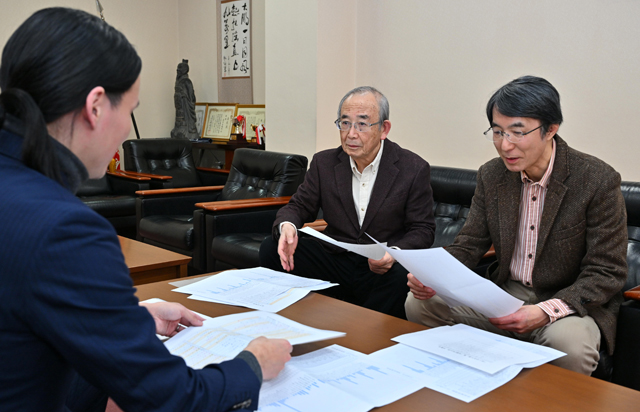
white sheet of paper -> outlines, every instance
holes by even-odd
[[[482,336],[519,348],[541,355],[543,358],[539,360],[520,364],[523,368],[533,368],[552,361],[566,355],[564,352],[548,347],[514,339],[503,336],[463,324],[458,324],[450,327],[455,330],[462,330]]]
[[[216,298],[195,294],[188,297],[190,299],[246,307],[248,308],[276,313],[289,306],[306,296],[310,290],[299,288],[289,288],[272,285],[267,285],[261,282],[256,282],[246,286],[232,293],[228,293]]]
[[[511,365],[521,365],[544,360],[545,356],[537,351],[528,350],[528,347],[521,345],[513,345],[505,343],[506,337],[498,340],[484,334],[478,334],[470,331],[466,328],[456,328],[449,326],[444,326],[432,329],[403,335],[393,338],[392,340],[463,364],[491,374],[498,372]]]
[[[205,327],[189,327],[165,342],[165,345],[171,354],[182,357],[188,366],[194,369],[201,369],[210,364],[217,363],[234,358],[238,354],[244,349],[253,338],[251,337],[228,332],[220,329],[213,329]]]
[[[169,282],[169,284],[178,288],[189,285],[190,284],[198,282],[208,278],[209,277],[213,275],[208,275],[210,276],[196,277],[189,277],[185,279],[178,280],[173,282]]]
[[[232,358],[242,351],[252,339],[262,336],[269,338],[286,339],[293,345],[340,337],[346,333],[319,329],[309,327],[276,314],[257,311],[248,312],[206,319],[201,327],[188,327],[167,341],[165,345],[173,355],[182,357],[188,365],[198,370],[211,363],[218,363]]]
[[[395,364],[404,373],[408,374],[428,388],[466,402],[470,402],[487,393],[503,385],[515,377],[522,370],[522,366],[510,366],[495,374],[489,374],[447,359],[401,344],[397,344],[368,355],[369,358],[382,361],[388,364]]]
[[[275,338],[286,339],[293,345],[341,337],[347,334],[343,332],[324,330],[310,327],[276,314],[259,311],[251,311],[249,312],[241,313],[212,318],[205,321],[203,327],[221,329],[255,338],[262,336],[269,338]]]
[[[321,382],[335,387],[377,407],[391,403],[424,387],[421,383],[402,373],[395,367],[384,362],[370,359],[366,355],[338,345],[332,345],[325,348],[293,358],[290,362],[290,366],[297,368],[316,378]]]
[[[339,411],[347,409],[351,412],[367,412],[375,406],[320,381],[320,380],[290,365],[286,365],[284,369],[275,379],[263,382],[259,397],[259,412],[303,411],[308,412],[316,412]]]
[[[378,260],[385,256],[385,250],[375,244],[354,244],[337,241],[326,235],[309,227],[302,227],[299,231],[307,234],[334,245],[355,253],[373,260]],[[379,245],[386,245],[386,243],[382,243]]]
[[[430,287],[451,307],[463,305],[470,307],[488,317],[502,317],[516,312],[524,302],[510,295],[492,282],[478,275],[465,266],[442,248],[411,250],[396,250],[383,246],[385,250],[424,285]]]
[[[324,288],[328,282],[312,279],[308,279],[263,268],[226,271],[197,282],[173,290],[177,292],[192,294],[191,299],[200,300],[247,307],[275,313],[291,305],[304,297],[315,287]]]

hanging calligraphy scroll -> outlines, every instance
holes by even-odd
[[[222,43],[221,54],[222,78],[227,78],[250,77],[251,73],[250,44],[250,0],[232,0],[221,2],[221,33]]]

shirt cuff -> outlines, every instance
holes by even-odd
[[[241,359],[245,361],[256,375],[262,385],[263,379],[261,368],[259,363],[257,359],[254,354],[248,351],[241,351],[236,357],[237,359]]]
[[[562,300],[560,299],[551,299],[546,301],[538,303],[537,306],[539,307],[549,316],[550,320],[549,324],[550,324],[561,318],[565,317],[571,314],[576,313],[574,309],[573,309]]]
[[[296,231],[297,231],[297,227],[292,222],[284,221],[285,222],[281,222],[279,226],[279,231],[280,235],[282,232],[282,228],[284,224],[289,224],[293,226]]]

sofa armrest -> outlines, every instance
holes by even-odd
[[[145,181],[149,181],[152,179],[149,177],[139,175],[135,175],[127,173],[120,171],[116,171],[114,172],[106,172],[107,175],[118,179],[124,179],[132,181],[138,181],[140,182]]]
[[[640,301],[640,286],[637,286],[624,292],[624,297],[627,299],[633,300]]]
[[[483,259],[490,258],[494,258],[496,255],[495,249],[493,245],[491,245],[490,249],[487,251],[483,257]]]
[[[224,174],[228,175],[230,172],[230,170],[228,169],[221,169],[209,168],[201,167],[197,167],[195,168],[199,171],[210,173]]]
[[[292,196],[286,196],[284,197],[273,197],[249,199],[243,199],[220,201],[201,203],[197,203],[196,207],[212,212],[219,211],[226,211],[247,209],[260,207],[277,206],[282,206],[287,204]]]
[[[145,177],[150,179],[153,181],[161,181],[159,182],[170,181],[172,178],[172,176],[161,175],[145,173],[141,173],[130,171],[118,171],[115,173],[122,174],[137,177]]]
[[[317,219],[316,221],[304,224],[303,227],[309,227],[317,231],[322,232],[326,229],[327,225],[326,221],[323,219]]]
[[[208,186],[192,187],[182,188],[164,189],[160,189],[144,190],[138,191],[135,193],[142,197],[149,196],[161,196],[182,195],[201,192],[222,191],[225,186],[219,185],[221,186]]]

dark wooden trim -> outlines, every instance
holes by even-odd
[[[192,193],[211,191],[221,191],[224,187],[224,185],[219,185],[217,186],[210,186],[192,187],[182,188],[160,189],[146,190],[136,191],[136,194],[143,196],[164,195]]]

